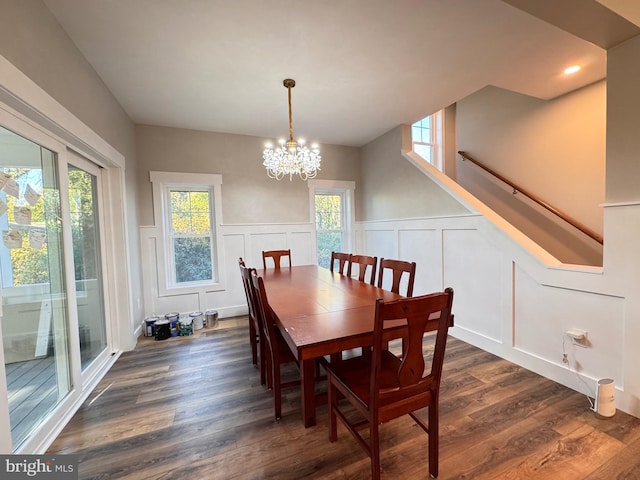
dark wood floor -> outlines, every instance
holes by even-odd
[[[318,425],[307,429],[302,426],[298,389],[292,389],[283,398],[283,417],[279,422],[273,421],[272,396],[259,383],[258,371],[251,365],[247,326],[206,331],[192,337],[172,338],[164,341],[142,340],[136,350],[123,355],[54,443],[48,452],[80,454],[80,479],[302,479],[369,479],[369,460],[342,425],[338,427],[338,442],[329,443],[326,406],[318,408]],[[640,420],[620,412],[607,421],[595,418],[586,397],[451,337],[447,347],[441,396],[440,479],[513,479],[586,480],[640,479]],[[408,417],[381,426],[383,479],[427,478],[427,437]]]

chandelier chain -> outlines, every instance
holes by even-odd
[[[295,83],[292,85],[285,83],[285,86],[287,86],[288,92],[288,98],[289,120],[289,138],[292,143],[293,141],[293,133],[292,112],[291,91],[291,87],[295,86]]]

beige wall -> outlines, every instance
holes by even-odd
[[[407,126],[399,126],[361,148],[362,170],[362,181],[356,190],[357,201],[362,207],[361,215],[357,220],[370,221],[388,219],[411,218],[465,214],[469,211],[423,174],[413,165],[401,155],[404,135],[406,149],[410,149],[410,145],[407,141]]]
[[[84,58],[51,13],[40,0],[2,0],[0,19],[0,54],[2,55],[54,98],[125,156],[127,160],[133,159],[135,148],[134,130],[132,122],[92,67]]]
[[[125,183],[128,248],[131,264],[130,272],[122,272],[123,276],[129,273],[132,298],[137,299],[142,298],[142,290],[139,260],[138,220],[136,214],[136,179],[135,130],[132,122],[89,63],[85,59],[41,0],[3,0],[0,9],[0,53],[34,82],[123,155],[126,163]],[[136,323],[143,315],[140,303],[134,302],[132,314]]]
[[[640,35],[614,48],[608,52],[607,127],[607,163],[606,198],[608,202],[624,202],[640,200],[640,118],[638,114],[640,110]]]
[[[444,160],[443,173],[454,179],[457,177],[457,162],[456,121],[456,104],[452,104],[444,109],[444,134],[443,138],[444,144],[444,150],[443,154]]]
[[[544,101],[491,86],[485,88],[458,102],[456,107],[457,149],[465,151],[474,158],[598,234],[602,235],[604,190],[605,185],[606,83],[602,81],[551,101]],[[455,173],[458,183],[564,263],[602,265],[602,249],[600,245],[561,221],[521,195],[514,196],[506,185],[484,173],[476,166],[460,159]]]
[[[457,150],[462,150],[517,184],[527,189],[597,232],[602,233],[602,211],[600,205],[604,201],[605,169],[605,130],[606,86],[603,81],[551,101],[544,101],[495,87],[487,87],[457,103]],[[468,172],[478,171],[471,164],[458,162],[458,180],[463,186]]]
[[[139,216],[141,225],[154,225],[150,178],[149,171],[183,172],[188,173],[214,173],[223,175],[222,195],[223,223],[228,224],[283,223],[309,222],[309,191],[307,183],[297,178],[278,181],[267,177],[261,158],[265,139],[258,137],[150,126],[137,126],[138,156],[138,170]],[[359,181],[359,163],[357,148],[328,145],[321,145],[322,164],[318,179],[346,180]]]

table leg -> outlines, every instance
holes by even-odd
[[[305,427],[310,427],[316,425],[315,406],[315,359],[307,359],[301,361],[300,371],[301,373],[301,397],[303,419]]]

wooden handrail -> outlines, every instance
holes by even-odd
[[[486,166],[463,151],[457,151],[463,160],[467,160],[471,162],[508,185],[512,188],[514,194],[521,193],[533,201],[583,233],[600,244],[603,245],[603,237],[576,220],[549,204],[537,196],[527,191],[527,190],[512,182],[503,176]]]

